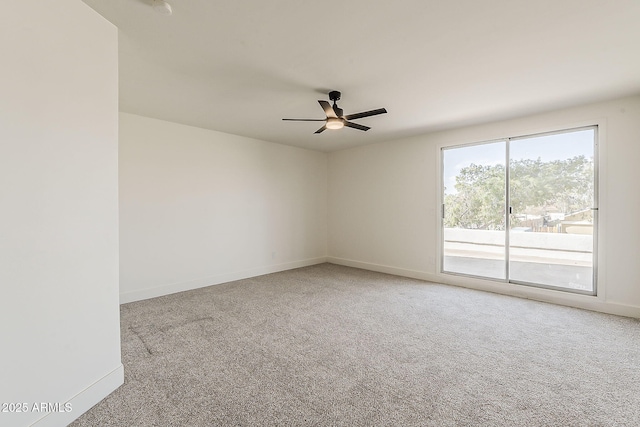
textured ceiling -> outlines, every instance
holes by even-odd
[[[175,12],[170,17],[154,12],[150,0],[83,0],[119,28],[120,111],[311,149],[329,151],[466,125],[502,119],[627,95],[640,93],[640,0],[466,0],[454,1],[398,0],[393,2],[272,0],[258,1],[169,0]],[[384,107],[389,113],[356,121],[373,128],[366,133],[348,128],[312,134],[323,123],[285,122],[281,118],[325,118],[317,99],[327,99],[328,90],[341,90],[343,99],[338,103],[347,114]]]

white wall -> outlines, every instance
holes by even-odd
[[[349,265],[564,304],[640,317],[640,283],[638,265],[640,254],[640,195],[636,188],[640,173],[640,96],[573,108],[519,119],[464,128],[336,152],[329,153],[329,232],[328,243],[329,261]],[[441,274],[438,270],[440,231],[439,227],[440,147],[469,143],[593,124],[600,124],[600,201],[599,274],[598,297],[593,297]]]
[[[117,107],[117,32],[115,27],[78,0],[45,1],[22,0],[4,2],[0,20],[0,196],[0,403],[28,403],[28,413],[0,413],[0,426],[66,425],[122,383],[123,375],[120,354],[118,280]],[[71,412],[33,412],[33,403],[71,403]]]
[[[120,113],[120,259],[121,301],[126,302],[326,261],[327,154],[227,134],[129,114]]]

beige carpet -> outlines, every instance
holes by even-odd
[[[636,426],[640,425],[640,321],[466,289],[440,285],[329,264],[323,264],[128,304],[121,307],[123,361],[125,369],[125,384],[73,424],[79,426]]]

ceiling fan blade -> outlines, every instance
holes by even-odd
[[[365,126],[354,123],[344,120],[344,126],[360,130],[365,131],[369,130],[371,128],[366,126]]]
[[[387,113],[386,109],[384,108],[379,108],[381,109],[372,110],[364,112],[352,114],[343,117],[346,119],[349,120],[353,120],[366,117],[382,114]]]
[[[314,133],[314,134],[318,134],[323,132],[323,131],[327,129],[326,126],[326,125],[322,127],[315,132]]]
[[[285,118],[281,120],[288,121],[326,121],[326,119],[297,119]]]
[[[323,109],[325,113],[328,118],[336,118],[338,117],[329,102],[321,100],[317,100]]]

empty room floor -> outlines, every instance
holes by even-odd
[[[640,320],[632,319],[329,264],[321,264],[121,305],[122,358],[125,369],[125,384],[71,425],[76,426],[227,426],[315,425],[348,426],[400,425],[407,426],[640,426]]]

